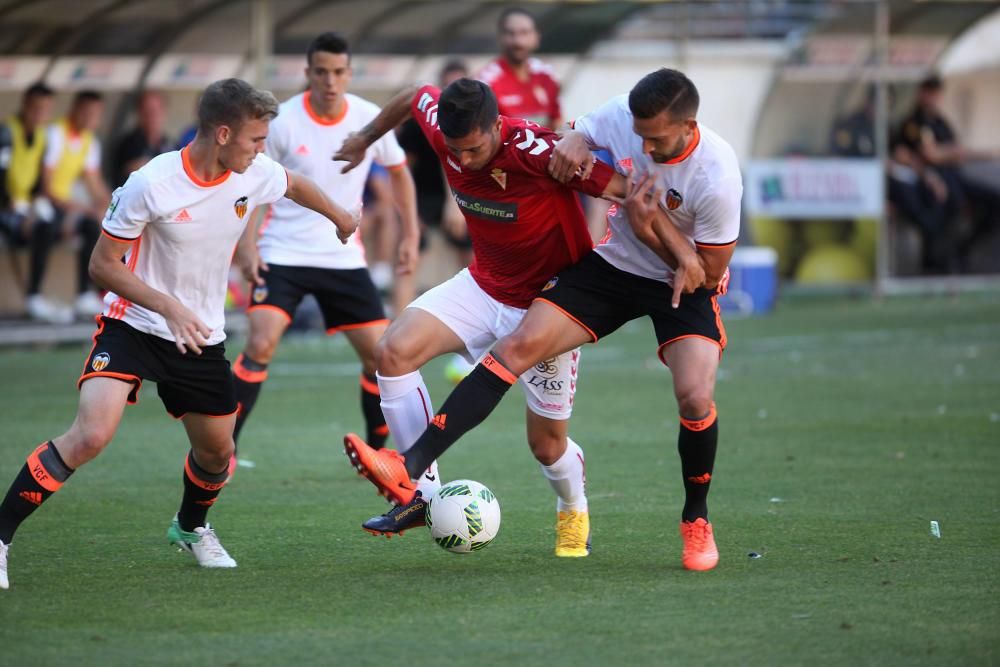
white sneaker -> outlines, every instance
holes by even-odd
[[[104,302],[97,294],[91,291],[87,291],[79,295],[74,304],[73,309],[76,315],[81,318],[92,318],[103,311],[104,307]]]
[[[7,570],[8,554],[9,546],[0,541],[0,589],[9,589],[9,582]]]
[[[209,524],[203,527],[197,527],[191,533],[181,529],[176,515],[167,533],[169,540],[183,550],[193,554],[200,566],[208,568],[232,568],[237,567],[236,561],[232,558],[221,544],[216,534]]]
[[[61,304],[50,300],[39,294],[35,294],[28,297],[26,301],[26,311],[30,318],[35,320],[53,324],[68,324],[73,322],[73,313],[71,309]]]

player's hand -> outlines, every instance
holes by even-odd
[[[549,174],[556,180],[562,183],[566,183],[579,174],[582,181],[589,178],[595,159],[582,135],[576,132],[569,131],[554,146],[548,167]]]
[[[238,250],[237,255],[235,260],[239,268],[244,279],[253,284],[260,286],[265,284],[265,281],[261,275],[260,271],[268,271],[269,267],[262,259],[255,243],[251,248]]]
[[[678,259],[678,266],[674,273],[673,280],[673,290],[671,300],[672,309],[679,307],[682,294],[690,294],[705,283],[706,275],[704,269],[695,252],[691,256]]]
[[[340,148],[332,157],[332,161],[344,161],[348,163],[342,168],[341,173],[347,173],[359,165],[364,159],[369,145],[364,136],[357,132],[354,132],[349,134]]]
[[[623,205],[626,210],[630,223],[635,227],[645,228],[650,226],[653,218],[658,208],[659,202],[663,197],[663,191],[656,188],[658,178],[653,174],[633,174],[626,180],[626,195],[623,201]]]
[[[409,235],[402,237],[398,250],[396,271],[397,275],[410,275],[416,271],[419,255],[419,247],[420,235],[418,233],[410,237]]]
[[[350,217],[350,221],[345,225],[342,220],[340,223],[335,222],[336,232],[337,238],[345,245],[360,225],[362,218],[363,206],[359,205],[356,207],[348,210]]]
[[[174,300],[170,308],[162,314],[170,331],[174,337],[177,348],[183,355],[188,351],[201,355],[201,348],[207,346],[211,331],[193,312],[178,301]]]

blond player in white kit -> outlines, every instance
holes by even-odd
[[[18,526],[81,466],[97,456],[115,436],[127,403],[135,403],[142,380],[153,380],[167,412],[183,422],[191,447],[183,463],[183,498],[168,532],[168,539],[193,555],[202,567],[224,568],[237,566],[204,518],[230,476],[234,450],[232,434],[237,406],[231,372],[224,350],[224,305],[231,257],[253,207],[288,198],[323,215],[336,226],[338,237],[345,242],[358,226],[354,216],[328,198],[316,184],[262,155],[269,124],[279,110],[273,96],[235,78],[210,84],[199,103],[197,136],[187,148],[159,155],[132,175],[113,195],[90,264],[91,277],[108,291],[92,348],[79,379],[80,399],[75,421],[67,432],[33,450],[0,505],[0,588],[8,588],[7,560],[9,544]]]
[[[233,364],[239,409],[234,436],[238,442],[242,428],[257,400],[273,356],[303,297],[312,293],[321,309],[328,335],[343,332],[361,360],[360,400],[368,441],[382,447],[388,435],[375,374],[374,348],[389,324],[379,296],[368,271],[360,233],[348,245],[341,245],[325,218],[288,200],[273,203],[256,232],[251,225],[245,232],[237,258],[246,278],[254,283],[248,314],[250,327],[246,347]],[[375,105],[346,91],[351,78],[351,57],[348,43],[336,33],[323,33],[313,40],[307,51],[306,74],[308,89],[284,102],[266,140],[266,155],[316,181],[337,203],[350,210],[360,208],[365,184],[372,162],[387,169],[403,225],[396,270],[401,274],[414,272],[418,255],[419,233],[414,183],[406,163],[406,156],[391,131],[370,147],[358,169],[342,174],[343,163],[330,160],[350,133],[363,129],[381,110]]]
[[[557,179],[566,179],[591,165],[590,148],[609,151],[619,172],[640,178],[622,205],[609,214],[609,234],[592,252],[551,279],[514,331],[502,339],[438,409],[448,420],[434,420],[403,458],[387,451],[365,452],[355,458],[374,483],[393,498],[406,503],[413,487],[412,478],[460,437],[487,417],[516,378],[540,361],[609,335],[628,321],[645,316],[651,318],[658,343],[658,356],[671,370],[680,419],[678,445],[686,497],[680,523],[683,567],[692,570],[714,569],[719,557],[708,516],[707,499],[718,439],[717,413],[713,398],[716,373],[726,338],[716,297],[725,291],[728,263],[739,233],[742,182],[735,152],[722,138],[696,121],[699,98],[694,84],[679,71],[661,68],[640,80],[627,96],[618,97],[579,119],[558,144],[549,169]],[[673,224],[659,225],[650,212],[662,206]],[[676,246],[675,232],[681,232],[688,247]]]

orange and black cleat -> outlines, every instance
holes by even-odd
[[[357,434],[349,433],[344,438],[345,453],[359,474],[365,477],[377,487],[380,494],[396,505],[406,505],[412,501],[416,493],[416,483],[410,478],[405,466],[403,457],[397,451],[386,449],[372,449]]]
[[[712,524],[703,518],[697,518],[694,522],[680,521],[680,531],[683,543],[682,564],[685,569],[699,571],[711,570],[718,564],[719,556],[714,537]]]
[[[426,512],[428,503],[423,499],[422,495],[418,492],[410,503],[394,507],[389,511],[379,516],[373,517],[362,524],[362,529],[373,535],[390,538],[395,535],[403,535],[406,530],[426,526]]]

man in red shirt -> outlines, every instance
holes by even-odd
[[[553,77],[551,67],[532,56],[539,46],[540,36],[533,16],[522,8],[512,7],[502,12],[498,21],[498,39],[502,54],[479,72],[478,78],[490,86],[496,96],[499,110],[502,115],[527,119],[549,128],[557,128],[561,125],[562,115],[559,100],[560,86]]]
[[[429,360],[446,353],[461,352],[472,362],[520,322],[526,308],[551,277],[590,251],[592,246],[576,191],[593,196],[622,196],[625,180],[604,163],[595,162],[587,179],[579,173],[564,186],[549,175],[548,166],[557,135],[529,121],[498,115],[495,97],[485,83],[460,78],[441,93],[433,86],[406,89],[390,102],[370,125],[347,140],[334,159],[349,161],[346,171],[358,163],[369,145],[412,114],[442,162],[449,183],[467,222],[475,257],[469,267],[411,303],[389,328],[376,349],[377,374],[383,411],[399,452],[407,452],[435,415],[419,370]],[[556,555],[576,557],[589,554],[589,518],[584,490],[584,462],[582,449],[568,437],[568,423],[576,384],[580,350],[573,350],[538,364],[519,379],[527,399],[528,443],[558,497]],[[418,479],[417,493],[409,502],[362,524],[369,533],[391,535],[424,524],[426,501],[439,485],[435,463]],[[348,447],[361,440],[352,434],[346,437]]]

